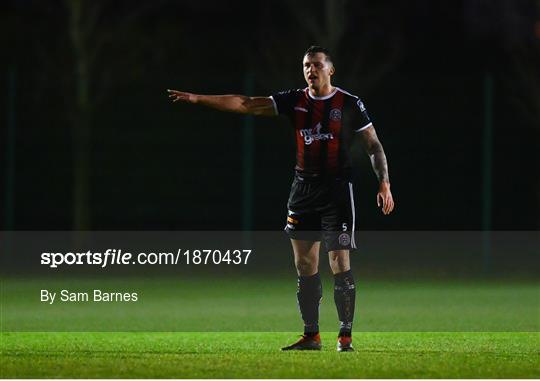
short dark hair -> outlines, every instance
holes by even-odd
[[[325,54],[326,58],[326,60],[332,62],[331,56],[329,50],[323,47],[316,45],[311,45],[306,51],[304,55],[304,56],[309,55],[309,56],[313,55],[317,53],[321,53]]]

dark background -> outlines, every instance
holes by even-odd
[[[316,43],[331,48],[337,70],[333,83],[363,98],[387,153],[396,211],[385,218],[375,205],[377,184],[366,156],[359,152],[355,181],[359,228],[363,230],[537,230],[540,223],[539,135],[540,125],[540,2],[531,0],[409,1],[109,1],[57,1],[3,0],[0,21],[2,48],[0,164],[2,230],[169,230],[240,229],[279,230],[283,227],[294,159],[293,132],[282,118],[250,118],[187,105],[170,104],[165,92],[167,88],[211,94],[236,93],[265,96],[284,89],[304,87],[300,61],[306,48]]]

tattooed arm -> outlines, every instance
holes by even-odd
[[[380,208],[382,205],[382,210],[385,215],[390,214],[394,208],[394,203],[390,187],[387,162],[383,147],[378,138],[375,130],[373,126],[371,126],[360,132],[361,142],[369,156],[372,164],[373,169],[380,183],[377,195],[377,204]]]

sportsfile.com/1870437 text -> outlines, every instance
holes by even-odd
[[[112,265],[224,265],[239,265],[246,264],[253,250],[245,249],[178,249],[175,253],[171,252],[140,252],[136,254],[126,252],[121,249],[108,249],[102,252],[94,252],[90,250],[83,252],[41,252],[41,265],[45,265],[51,268],[58,268],[59,266],[88,265],[98,266],[102,268]]]

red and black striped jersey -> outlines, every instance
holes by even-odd
[[[371,126],[371,122],[364,105],[358,97],[336,87],[332,93],[323,97],[316,97],[310,94],[308,88],[284,91],[275,94],[270,97],[273,101],[276,114],[287,116],[294,126],[296,142],[296,165],[295,169],[300,175],[313,176],[343,177],[349,176],[351,168],[350,150],[353,134]]]

